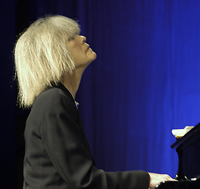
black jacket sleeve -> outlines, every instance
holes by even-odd
[[[60,176],[67,184],[69,188],[74,189],[84,188],[85,189],[147,189],[149,185],[149,173],[142,171],[111,172],[106,172],[102,170],[97,169],[94,164],[91,154],[82,125],[79,114],[74,102],[69,99],[64,93],[61,92],[57,93],[57,92],[45,98],[42,105],[42,110],[40,114],[40,125],[41,139],[43,143],[45,149],[53,165]]]

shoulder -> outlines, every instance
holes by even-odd
[[[69,92],[67,93],[63,90],[57,87],[53,87],[43,92],[36,98],[31,110],[31,114],[35,116],[36,115],[37,115],[41,118],[46,115],[50,116],[52,115],[67,114],[74,118],[77,117],[77,109],[74,101],[72,97]]]
[[[61,89],[56,87],[53,87],[41,93],[36,99],[33,106],[43,106],[48,107],[61,105],[66,106],[70,106],[72,108],[76,108],[75,103],[72,99],[71,96]]]
[[[54,97],[60,98],[65,97],[69,99],[70,100],[69,96],[61,89],[56,87],[52,87],[52,88],[46,90],[39,95],[36,99],[36,101],[38,101],[47,99],[56,98]]]

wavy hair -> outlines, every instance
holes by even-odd
[[[64,73],[72,73],[75,67],[73,58],[70,54],[66,47],[66,42],[72,37],[76,34],[80,34],[80,29],[77,22],[69,18],[59,15],[54,16],[48,16],[44,18],[39,19],[29,26],[29,27],[19,38],[16,43],[14,51],[15,58],[16,78],[17,76],[19,90],[18,95],[18,102],[20,106],[25,108],[30,107],[33,103],[35,99],[41,92],[50,87],[54,84],[58,84],[61,80]]]

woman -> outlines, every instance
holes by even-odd
[[[15,51],[15,58],[16,70],[19,86],[19,92],[18,99],[21,106],[26,108],[32,106],[31,111],[26,123],[26,127],[24,135],[26,145],[24,163],[24,188],[43,189],[85,188],[100,189],[129,188],[140,189],[155,188],[155,185],[162,181],[172,179],[167,175],[163,175],[138,171],[116,172],[105,172],[96,168],[93,160],[88,142],[82,125],[80,116],[76,106],[75,97],[84,71],[91,62],[96,59],[96,55],[86,42],[86,38],[79,35],[80,31],[78,24],[75,21],[63,16],[49,16],[51,17],[41,18],[34,23],[21,35],[16,44]]]

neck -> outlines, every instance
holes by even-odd
[[[61,82],[69,91],[75,100],[75,97],[78,90],[84,69],[82,68],[78,68],[80,69],[75,69],[72,74],[67,73],[63,75],[63,78]]]

